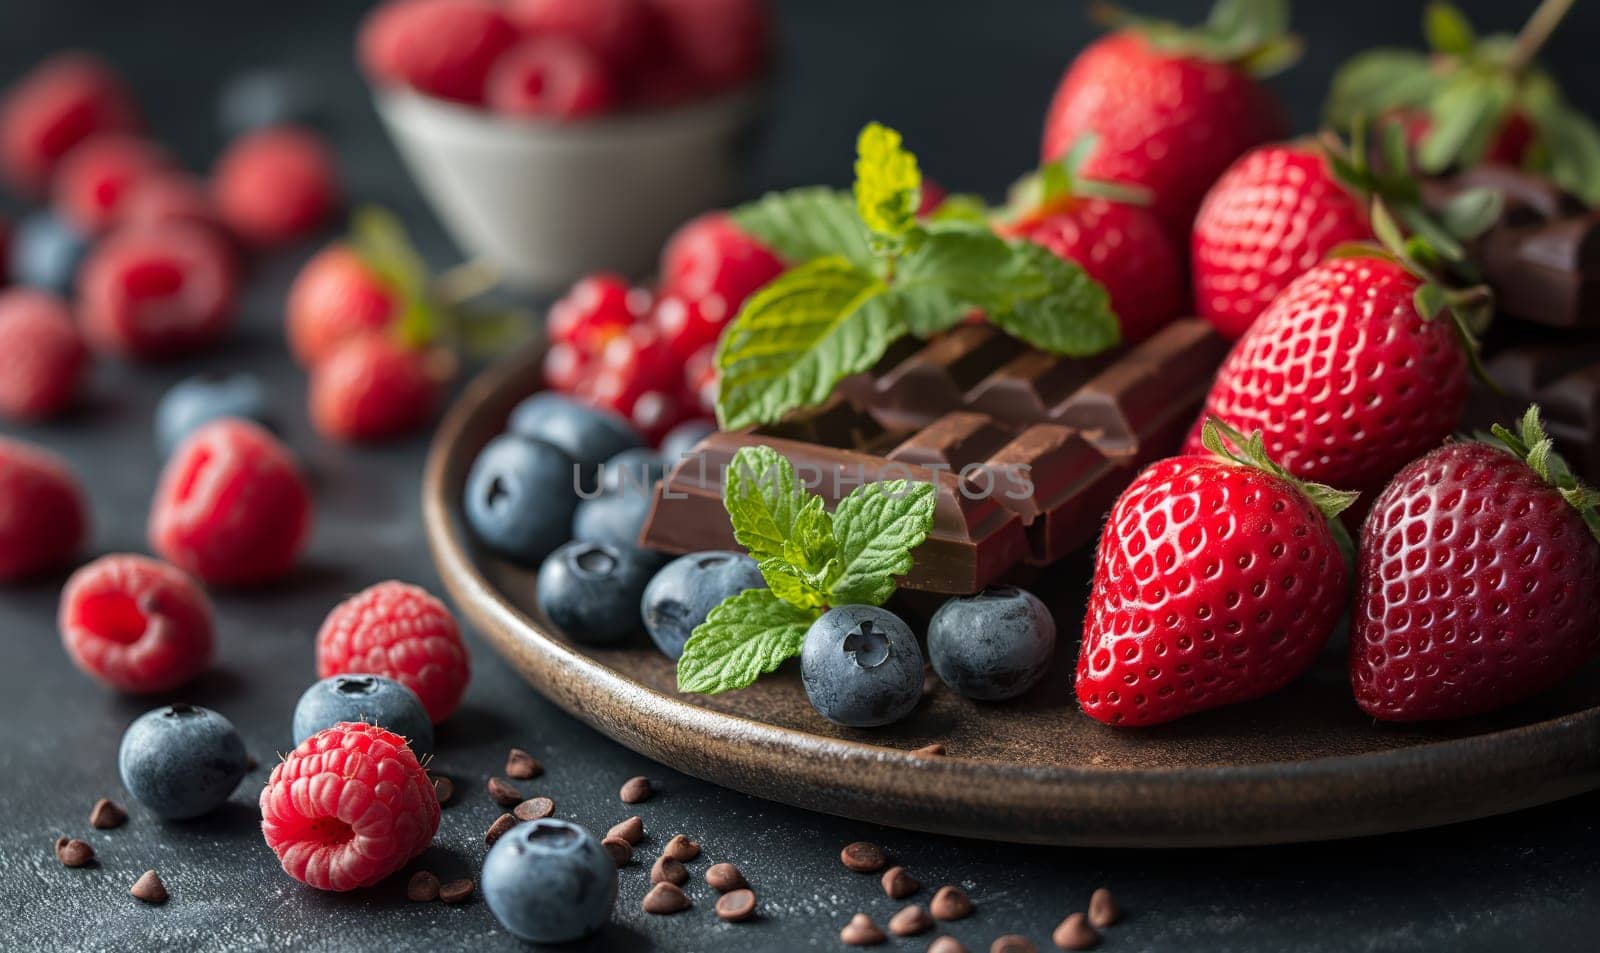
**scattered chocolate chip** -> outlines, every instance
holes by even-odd
[[[935,673],[930,669],[925,671],[921,689],[921,695],[925,698],[937,691],[942,683]]]
[[[668,855],[661,855],[651,868],[650,879],[652,883],[670,882],[681,887],[687,882],[689,874],[682,862]]]
[[[1110,890],[1104,886],[1095,890],[1091,896],[1088,907],[1087,918],[1090,925],[1098,929],[1102,929],[1118,922],[1123,916]]]
[[[491,846],[502,836],[516,826],[518,821],[511,813],[503,813],[490,825],[485,834],[485,843]]]
[[[549,817],[553,815],[555,808],[555,802],[547,797],[534,797],[520,803],[511,811],[517,819],[523,821],[530,821]]]
[[[413,902],[431,902],[438,899],[441,885],[438,877],[429,871],[423,870],[417,872],[409,879],[406,890],[406,897]]]
[[[458,904],[464,902],[472,895],[474,888],[474,882],[470,879],[463,878],[443,883],[439,889],[439,899],[446,904]]]
[[[717,916],[726,922],[739,922],[747,919],[754,914],[756,906],[756,895],[748,888],[739,888],[724,894],[716,901],[714,909]]]
[[[1088,950],[1099,944],[1101,938],[1099,934],[1088,922],[1084,913],[1076,912],[1066,917],[1054,930],[1051,937],[1054,944],[1061,949],[1072,951]]]
[[[693,904],[679,886],[669,882],[661,882],[655,884],[642,900],[641,907],[644,912],[655,915],[670,915],[690,908]]]
[[[877,845],[867,842],[855,842],[844,846],[840,855],[842,863],[851,870],[864,873],[876,872],[882,869],[887,862],[886,854]]]
[[[932,915],[939,920],[958,920],[970,915],[973,911],[973,905],[965,892],[959,888],[952,885],[946,885],[939,888],[934,895],[929,905]]]
[[[903,908],[891,917],[888,924],[890,932],[901,937],[915,936],[925,932],[933,926],[933,920],[926,909],[917,903]]]
[[[1037,953],[1037,948],[1033,942],[1026,937],[1016,934],[1010,934],[999,937],[990,945],[990,953]]]
[[[129,819],[126,812],[121,806],[107,798],[101,798],[95,804],[91,812],[89,821],[92,827],[98,829],[111,829],[119,827]]]
[[[535,778],[543,774],[542,764],[527,752],[518,748],[512,748],[509,752],[505,768],[505,774],[510,778],[523,780]]]
[[[79,839],[62,836],[55,841],[54,847],[56,856],[62,865],[69,868],[79,868],[90,864],[94,859],[94,851],[91,845],[84,841]]]
[[[911,751],[913,755],[925,757],[941,757],[946,754],[946,750],[943,744],[937,743],[933,743]]]
[[[524,799],[521,793],[505,779],[491,776],[486,785],[490,798],[502,807],[511,808],[522,802]]]
[[[454,785],[450,778],[440,775],[433,778],[433,783],[436,796],[440,804],[443,805],[450,801],[454,792]]]
[[[671,838],[663,850],[663,855],[671,857],[681,862],[692,861],[701,855],[701,848],[697,842],[681,834]]]
[[[612,826],[608,831],[606,836],[620,838],[635,846],[644,839],[645,833],[644,827],[640,816],[632,816]]]
[[[246,772],[254,772],[259,765],[257,759],[252,755],[247,753],[246,762]]]
[[[856,913],[840,932],[840,939],[845,944],[855,946],[877,945],[884,943],[887,937],[866,913]]]
[[[747,887],[747,882],[738,867],[731,863],[723,862],[714,865],[707,869],[705,876],[706,883],[719,893],[723,893]]]
[[[627,780],[620,789],[620,797],[623,802],[629,804],[639,803],[648,800],[654,793],[653,786],[648,778],[641,776],[637,776]]]
[[[610,854],[617,867],[622,867],[631,862],[633,855],[633,847],[628,841],[620,837],[612,836],[606,836],[601,843],[602,847]]]
[[[881,885],[886,895],[892,899],[902,899],[919,891],[922,884],[909,874],[904,866],[896,865],[885,871],[881,879]]]
[[[953,937],[947,935],[936,938],[927,949],[926,953],[969,953],[968,949]]]
[[[143,902],[155,905],[164,904],[169,898],[169,894],[162,880],[154,870],[147,870],[134,882],[129,891],[130,895]]]

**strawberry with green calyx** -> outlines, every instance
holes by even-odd
[[[1288,0],[1218,0],[1205,24],[1191,28],[1131,16],[1101,5],[1095,9],[1116,31],[1082,51],[1063,76],[1047,113],[1040,154],[1046,163],[1061,158],[1088,133],[1100,136],[1100,147],[1081,171],[1086,177],[1144,187],[1153,195],[1152,211],[1166,223],[1173,237],[1186,236],[1204,193],[1233,161],[1253,146],[1284,137],[1288,128],[1282,104],[1257,80],[1289,66],[1299,56],[1300,40],[1289,33]]]
[[[1355,494],[1299,480],[1269,457],[1259,431],[1248,438],[1214,419],[1204,423],[1201,452],[1157,462],[1143,471],[1114,504],[1100,539],[1074,686],[1082,710],[1096,720],[1125,727],[1161,724],[1200,711],[1267,695],[1301,676],[1335,629],[1347,603],[1352,549],[1337,516],[1354,502]]]
[[[1080,171],[1095,149],[1095,137],[1088,136],[1059,161],[1048,163],[1012,187],[1007,208],[994,229],[1004,237],[1026,239],[1078,264],[1106,290],[1126,341],[1140,341],[1180,314],[1184,304],[1183,265],[1160,220],[1146,209],[1150,196],[1143,189],[1084,178]]]
[[[1518,36],[1494,35],[1479,37],[1458,9],[1446,3],[1429,3],[1423,23],[1430,52],[1384,48],[1368,51],[1350,60],[1336,74],[1326,109],[1328,121],[1336,128],[1347,129],[1361,118],[1386,120],[1401,127],[1415,149],[1419,166],[1430,175],[1496,161],[1549,175],[1556,183],[1592,204],[1600,202],[1600,129],[1567,102],[1553,78],[1534,59],[1575,0],[1543,0]]]

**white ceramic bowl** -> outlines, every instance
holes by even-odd
[[[610,270],[636,276],[649,272],[672,229],[702,211],[728,203],[737,189],[742,141],[757,115],[761,91],[751,88],[704,101],[656,111],[568,123],[510,119],[440,101],[405,90],[378,90],[376,108],[409,170],[439,219],[466,255],[498,267],[506,282],[526,290],[557,291],[592,270]]]

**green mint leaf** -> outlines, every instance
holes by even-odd
[[[1458,56],[1471,54],[1478,41],[1474,29],[1461,11],[1449,3],[1433,2],[1425,8],[1423,24],[1424,35],[1430,48],[1437,53]]]
[[[915,156],[903,148],[900,133],[875,122],[865,126],[858,137],[854,192],[860,218],[874,233],[887,238],[900,237],[915,225],[921,190],[921,177]]]
[[[909,249],[898,261],[892,293],[908,327],[915,335],[928,336],[958,323],[972,307],[988,309],[1007,298],[1013,288],[1010,280],[1016,253],[986,226],[955,223],[932,226],[909,243]]]
[[[750,297],[720,339],[717,356],[720,373],[717,416],[724,430],[777,421],[791,409],[822,403],[840,379],[869,369],[907,329],[898,309],[884,299],[885,283],[839,256],[829,256],[789,270]]]
[[[798,655],[809,627],[819,615],[819,610],[798,608],[783,601],[771,590],[751,589],[729,597],[711,611],[706,621],[694,629],[677,664],[677,687],[680,692],[715,694],[748,686],[761,675],[775,670],[784,660]]]
[[[819,609],[827,605],[827,594],[816,582],[807,578],[782,556],[759,561],[758,567],[770,590],[786,603],[801,608]]]
[[[1008,278],[1013,289],[1007,299],[985,308],[990,321],[1010,334],[1044,351],[1069,356],[1087,356],[1103,352],[1118,343],[1121,331],[1106,290],[1075,263],[1068,262],[1047,249],[1025,241],[1007,242],[1014,254]]]
[[[933,484],[900,480],[874,483],[859,487],[840,502],[833,516],[833,529],[838,548],[838,571],[829,588],[829,604],[883,604],[895,592],[895,579],[911,570],[914,550],[924,541],[932,525],[937,495]]]
[[[756,446],[740,448],[731,462],[724,480],[724,503],[736,539],[758,563],[771,558],[784,559],[785,545],[794,531],[797,516],[806,504],[807,498],[789,461],[770,447]]]
[[[877,260],[867,240],[867,231],[857,211],[854,199],[849,193],[822,187],[810,187],[769,194],[755,201],[733,209],[729,214],[737,226],[763,243],[789,264],[801,264],[822,257],[837,255],[863,268],[871,267]]]
[[[788,537],[784,540],[781,555],[760,559],[758,566],[771,589],[790,604],[805,608],[821,607],[826,604],[826,586],[828,578],[835,572],[837,548],[834,540],[832,518],[825,508],[821,496],[806,494],[804,503],[794,515]]]
[[[981,225],[987,225],[989,218],[989,208],[981,196],[962,193],[950,194],[924,218],[929,223],[957,222]]]

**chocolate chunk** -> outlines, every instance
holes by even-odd
[[[854,946],[880,945],[888,938],[866,913],[858,913],[840,930],[840,938],[843,943]]]
[[[613,825],[608,831],[606,836],[620,838],[632,845],[638,845],[645,837],[645,829],[641,818],[635,815]]]
[[[416,902],[431,902],[439,898],[441,884],[439,878],[430,871],[422,870],[413,874],[407,883],[406,894],[409,901]]]
[[[1065,918],[1052,933],[1052,943],[1064,950],[1086,950],[1095,947],[1100,942],[1101,936],[1088,922],[1084,912],[1075,912]]]
[[[865,841],[850,843],[843,848],[840,855],[842,863],[851,870],[863,873],[872,873],[883,869],[887,861],[886,855],[881,848],[874,844]]]
[[[101,798],[95,804],[91,812],[89,822],[94,829],[111,829],[119,827],[129,819],[126,812],[121,806],[107,798]]]
[[[713,889],[721,893],[743,888],[747,886],[746,880],[739,868],[731,863],[723,862],[711,866],[705,873],[705,881]]]
[[[505,773],[509,778],[523,780],[535,778],[543,774],[542,764],[527,752],[517,748],[512,748],[509,752],[505,768]]]
[[[756,896],[750,889],[740,888],[727,892],[718,898],[714,908],[717,916],[726,922],[739,922],[747,919],[754,914],[756,906]]]
[[[474,882],[470,879],[462,878],[443,883],[439,889],[439,899],[446,904],[457,904],[465,902],[472,895],[474,888]]]
[[[55,841],[54,848],[58,861],[64,866],[70,868],[78,868],[86,866],[94,861],[95,855],[92,846],[80,839],[62,836]]]
[[[131,896],[145,903],[155,905],[164,904],[169,898],[169,894],[162,880],[155,870],[147,870],[138,878],[130,888],[129,892]]]
[[[1016,934],[1008,934],[995,939],[990,947],[990,953],[1037,953],[1037,948],[1033,942],[1026,937]]]
[[[1486,375],[1498,391],[1474,379],[1463,424],[1465,430],[1486,430],[1496,422],[1513,428],[1530,404],[1539,404],[1547,430],[1573,471],[1592,482],[1600,482],[1600,337],[1523,334],[1516,341],[1498,349],[1491,347],[1483,363]]]
[[[521,802],[513,809],[512,813],[519,821],[530,821],[549,817],[553,815],[555,808],[555,802],[547,797],[534,797]]]
[[[698,843],[684,835],[680,834],[672,837],[663,849],[663,855],[671,857],[681,862],[689,862],[700,856],[701,849]]]
[[[670,882],[657,882],[641,901],[641,907],[645,913],[656,915],[671,915],[690,908],[692,904],[689,898],[679,886]]]
[[[491,800],[502,807],[511,808],[522,802],[524,799],[520,791],[504,779],[497,777],[491,777],[488,781],[486,787]]]
[[[892,899],[902,899],[915,893],[921,888],[921,884],[909,874],[904,866],[897,865],[890,868],[883,873],[881,884],[886,895]]]
[[[652,883],[670,882],[680,887],[687,883],[689,876],[688,872],[681,861],[669,856],[663,855],[657,859],[650,871],[650,879]]]
[[[622,867],[631,862],[633,855],[633,846],[625,839],[614,836],[606,836],[601,843],[602,847],[609,853],[617,867]]]
[[[925,932],[934,925],[933,919],[925,908],[918,904],[912,904],[901,909],[890,918],[888,925],[891,933],[903,937],[919,935]]]
[[[623,784],[620,790],[620,797],[623,803],[631,804],[640,803],[647,800],[653,796],[654,788],[648,777],[638,776],[629,779]]]
[[[454,785],[449,777],[441,775],[433,775],[433,781],[434,791],[441,806],[446,804],[452,799],[454,792]]]
[[[503,835],[517,825],[517,820],[511,813],[503,813],[490,825],[485,834],[485,843],[491,846]]]
[[[968,949],[953,937],[947,935],[935,938],[928,948],[926,953],[969,953]]]
[[[1101,929],[1116,923],[1121,919],[1122,914],[1110,890],[1104,887],[1099,887],[1092,894],[1088,906],[1087,917],[1088,921],[1093,927]]]
[[[948,921],[963,919],[973,912],[973,905],[965,892],[958,887],[951,885],[944,885],[936,891],[929,906],[932,914],[936,919]]]

